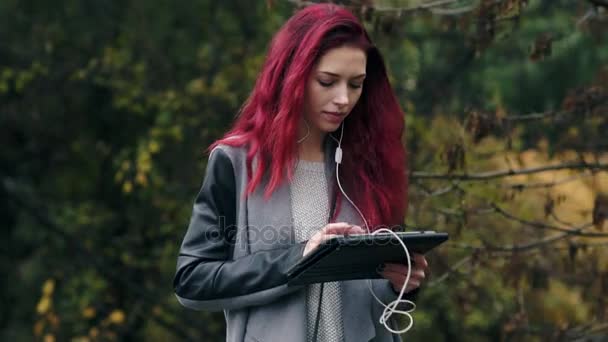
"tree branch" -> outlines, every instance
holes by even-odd
[[[532,227],[537,228],[557,231],[571,235],[579,236],[584,237],[608,237],[608,233],[583,232],[580,228],[574,229],[565,228],[551,225],[545,223],[525,220],[517,217],[509,213],[501,208],[497,205],[491,202],[490,206],[498,213],[504,217],[508,219],[519,223],[523,225]],[[593,223],[589,223],[585,225],[593,226]]]
[[[545,246],[575,235],[579,235],[577,233],[594,226],[592,223],[587,223],[576,228],[566,233],[559,234],[525,244],[517,245],[498,246],[494,246],[489,243],[486,243],[488,246],[481,249],[492,252],[525,252]]]
[[[557,186],[574,181],[579,180],[585,177],[589,177],[591,174],[583,174],[581,175],[575,175],[561,179],[551,182],[526,183],[508,184],[501,184],[501,188],[506,188],[518,190],[524,190],[540,188],[549,188]]]
[[[440,8],[445,6],[457,3],[460,0],[436,0],[434,1],[424,2],[414,5],[401,7],[395,6],[389,6],[367,5],[368,7],[373,8],[374,11],[379,12],[393,12],[399,15],[409,12],[414,12],[423,10],[427,10],[433,12],[439,10],[438,14],[449,15],[458,14],[473,10],[477,6],[467,5],[460,8]],[[302,0],[286,0],[289,2],[301,6],[307,6],[316,4],[319,2]],[[348,6],[345,7],[360,7],[358,6]]]
[[[540,173],[550,171],[579,169],[580,170],[589,170],[596,171],[601,170],[603,171],[608,170],[608,163],[602,163],[598,162],[594,163],[580,162],[567,162],[562,164],[529,168],[525,168],[517,170],[508,170],[492,171],[476,173],[451,174],[449,173],[432,173],[417,171],[411,173],[410,178],[415,180],[422,179],[458,180],[465,181],[473,181],[488,180],[514,176]]]
[[[418,187],[424,195],[428,196],[429,197],[437,197],[451,192],[455,190],[459,190],[461,189],[457,186],[456,182],[454,182],[450,185],[446,187],[440,188],[436,190],[433,190],[423,184],[418,179],[416,182],[412,183],[412,186]]]
[[[505,117],[504,116],[504,120],[513,122],[518,121],[529,121],[540,120],[550,118],[557,120],[572,115],[577,114],[577,108],[566,110],[553,110],[537,113],[532,113],[520,115],[509,115]],[[608,96],[600,94],[599,93],[598,98],[594,98],[591,102],[586,102],[590,99],[583,99],[584,103],[579,103],[579,105],[585,105],[584,109],[589,111],[595,109],[608,103]],[[582,108],[578,108],[579,110]]]
[[[428,286],[431,287],[436,286],[442,282],[446,280],[453,274],[457,272],[459,268],[460,268],[467,263],[472,259],[472,255],[468,255],[457,262],[451,266],[450,266],[448,270],[436,279],[430,282],[429,282]]]

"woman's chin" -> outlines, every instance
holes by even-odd
[[[340,124],[327,124],[326,126],[325,124],[322,130],[322,131],[327,134],[327,133],[331,133],[335,132],[340,128]]]

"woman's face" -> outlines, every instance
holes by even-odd
[[[322,56],[312,71],[307,83],[304,104],[304,118],[309,125],[311,133],[324,134],[335,131],[350,112],[360,98],[366,69],[366,53],[358,47],[342,46],[330,50]],[[306,132],[305,125],[302,132]]]

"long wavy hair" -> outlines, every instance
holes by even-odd
[[[307,80],[315,65],[328,50],[345,45],[361,48],[367,55],[366,75],[361,96],[345,121],[342,145],[344,152],[340,176],[344,188],[366,218],[371,229],[403,223],[407,204],[406,158],[402,138],[404,127],[404,117],[389,81],[382,56],[357,18],[347,10],[334,4],[316,4],[298,11],[286,22],[273,38],[264,64],[249,98],[245,101],[233,126],[225,136],[211,145],[210,150],[220,144],[248,147],[247,168],[249,178],[246,195],[251,194],[260,184],[264,176],[269,178],[264,193],[266,199],[285,181],[291,180],[298,151],[297,142],[298,126],[301,120]],[[338,203],[342,202],[342,195],[338,192]],[[251,167],[256,156],[256,168]]]

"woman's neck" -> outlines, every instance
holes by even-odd
[[[299,159],[303,160],[312,161],[324,161],[324,153],[323,142],[325,137],[325,133],[316,133],[310,132],[309,134],[302,142],[298,143],[298,155]]]

